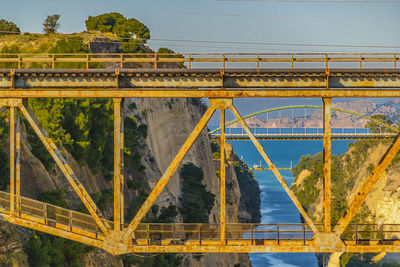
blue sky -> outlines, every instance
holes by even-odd
[[[68,33],[83,31],[85,27],[84,21],[89,16],[114,11],[122,13],[127,17],[133,17],[139,19],[149,27],[153,38],[231,41],[320,44],[381,45],[400,45],[400,36],[398,32],[400,4],[396,4],[294,3],[270,3],[262,1],[226,1],[204,0],[156,0],[140,1],[124,0],[114,1],[92,0],[14,0],[3,3],[0,12],[0,17],[17,23],[23,32],[42,32],[42,21],[50,14],[61,13],[61,26],[60,31]],[[325,47],[317,48],[280,46],[204,44],[187,44],[159,41],[151,41],[150,45],[155,48],[162,46],[168,46],[180,52],[240,51],[244,52],[259,51],[271,52],[278,51],[361,51],[357,48],[333,48]],[[375,51],[383,49],[372,49],[363,48],[362,51]]]
[[[47,15],[60,14],[60,31],[67,33],[79,32],[85,30],[85,21],[87,17],[109,12],[119,12],[128,17],[133,17],[140,20],[150,28],[152,39],[206,40],[221,41],[243,41],[253,43],[283,43],[322,44],[328,45],[337,44],[354,45],[400,46],[399,21],[400,4],[368,3],[272,3],[260,0],[249,1],[185,0],[150,0],[144,1],[124,0],[114,1],[92,0],[5,0],[0,11],[0,18],[13,21],[25,32],[41,32],[43,22]],[[257,44],[241,45],[205,43],[187,43],[152,40],[148,43],[152,48],[169,47],[178,52],[327,52],[345,51],[364,52],[400,52],[400,49],[316,47],[270,46]],[[245,101],[237,101],[243,113],[255,111],[260,107],[271,107],[279,105],[291,105],[301,101],[283,99],[279,101],[261,100]],[[321,104],[320,99],[301,100],[302,103]]]

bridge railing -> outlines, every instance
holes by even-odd
[[[205,64],[214,64],[216,68],[224,70],[233,67],[248,65],[252,68],[260,70],[264,64],[278,64],[284,68],[291,68],[291,69],[308,67],[315,68],[329,68],[336,63],[350,63],[352,68],[358,68],[362,69],[366,63],[384,63],[389,64],[389,67],[396,69],[400,60],[399,55],[392,53],[286,53],[228,53],[218,54],[214,53],[168,54],[144,53],[137,54],[99,53],[93,54],[87,53],[85,54],[0,54],[0,68],[13,68],[17,69],[26,68],[82,68],[86,69],[111,68],[142,68],[144,67],[157,69],[160,68],[182,67],[184,65],[189,69],[201,67]]]
[[[400,239],[400,224],[350,224],[345,231],[342,236],[343,240],[351,241],[355,241],[356,244],[361,244],[364,242],[377,241],[386,242],[398,240]]]
[[[219,224],[180,223],[171,224],[153,223],[143,223],[139,225],[134,234],[134,239],[140,244],[146,244],[146,245],[163,243],[182,244],[189,242],[195,242],[199,244],[211,241],[220,241],[220,228]],[[226,241],[248,241],[252,244],[256,244],[260,241],[267,240],[273,240],[278,242],[283,240],[302,241],[305,245],[305,242],[311,240],[314,234],[307,224],[254,224],[230,223],[226,225]]]
[[[42,202],[19,196],[15,196],[15,214],[16,218],[24,219],[52,227],[96,238],[104,238],[103,234],[92,217],[89,215]],[[157,244],[181,244],[194,243],[199,245],[220,241],[220,224],[190,223],[141,223],[136,230],[133,237],[138,244],[146,245]],[[313,238],[314,234],[307,224],[263,224],[241,223],[228,223],[226,226],[226,242],[246,242],[253,245],[261,244],[265,241],[273,241],[278,243],[286,240],[299,242],[305,244]],[[383,243],[392,242],[400,239],[400,224],[379,224],[350,224],[341,237],[345,242],[352,242],[359,245],[368,244],[372,241]],[[6,214],[10,215],[10,194],[6,192],[0,191],[0,213]],[[107,225],[113,227],[112,222],[107,220],[102,221]],[[320,231],[323,231],[323,224],[315,224]]]
[[[41,224],[54,227],[81,234],[89,233],[93,237],[104,236],[94,219],[90,215],[67,209],[57,206],[38,201],[24,197],[15,195],[15,216],[25,219],[37,222]],[[0,191],[0,211],[7,214],[10,214],[10,194],[6,192]],[[104,223],[112,228],[112,222],[107,220],[103,220]]]

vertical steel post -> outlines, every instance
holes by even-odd
[[[220,213],[221,211],[220,217],[221,215],[220,222],[220,231],[221,245],[225,245],[226,225],[226,197],[225,192],[226,188],[225,165],[225,110],[226,109],[222,108],[220,109],[221,113],[221,123],[220,127],[221,131],[220,140],[220,198],[221,208]]]
[[[121,187],[120,202],[120,211],[121,225],[123,229],[124,221],[124,102],[125,98],[122,98],[121,103],[121,118],[120,137],[121,148],[120,159],[121,164],[120,173],[120,183]]]
[[[122,161],[123,145],[123,132],[122,134],[123,126],[123,120],[122,122],[123,114],[123,102],[121,98],[113,98],[114,108],[114,231],[118,232],[121,231],[121,226],[123,223],[123,184],[122,169],[123,165]]]
[[[281,174],[265,152],[263,148],[252,132],[243,118],[234,106],[232,105],[230,108],[233,113],[238,120],[249,137],[267,164],[290,198],[299,211],[314,233],[318,233],[318,230],[314,224],[311,219],[307,214],[302,205],[294,194],[289,187]]]
[[[51,56],[52,61],[51,62],[51,68],[54,69],[55,69],[55,56],[53,53]]]
[[[10,216],[13,217],[15,216],[15,163],[15,106],[11,105],[10,108],[10,120],[9,118],[10,126]]]
[[[148,197],[142,205],[129,225],[125,231],[124,235],[124,239],[126,240],[130,239],[133,233],[155,201],[157,196],[159,195],[166,185],[178,167],[180,163],[201,132],[203,130],[207,123],[214,113],[216,109],[215,105],[210,102],[210,106],[204,114],[187,139],[167,169],[157,183]]]
[[[323,161],[324,167],[323,165],[324,177],[324,203],[323,201],[324,209],[324,232],[331,232],[331,102],[332,98],[323,98],[323,102],[324,108],[323,106],[324,118],[323,125],[324,129],[323,140]]]
[[[16,113],[16,117],[17,115],[16,122],[16,149],[16,153],[15,172],[15,184],[16,200],[18,212],[20,212],[20,143],[21,139],[20,128],[20,118],[19,111],[17,108]]]

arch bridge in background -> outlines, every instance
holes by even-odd
[[[364,115],[356,112],[338,108],[333,108],[332,106],[331,110],[340,112],[363,118],[380,125],[387,129],[390,132],[374,133],[357,133],[356,131],[353,133],[331,133],[331,139],[342,139],[340,140],[348,139],[352,140],[361,139],[389,139],[394,138],[399,130],[393,126],[369,116]],[[257,139],[264,140],[314,140],[322,139],[324,134],[314,133],[294,133],[293,131],[290,133],[254,133]],[[323,109],[323,106],[309,105],[297,105],[293,106],[287,106],[272,108],[260,111],[243,116],[244,119],[255,117],[259,115],[266,114],[277,111],[300,109]],[[225,136],[227,140],[247,140],[249,139],[248,135],[241,133],[232,134],[231,132],[226,132]],[[216,129],[209,131],[210,137],[217,140],[220,136],[220,127],[216,128]],[[229,126],[238,122],[237,118],[225,124],[225,127]]]

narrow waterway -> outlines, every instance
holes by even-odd
[[[259,183],[261,191],[261,223],[299,223],[300,219],[299,212],[291,201],[284,190],[271,171],[255,171],[255,178]],[[278,167],[290,167],[291,164],[296,165],[302,155],[313,154],[322,151],[322,141],[318,140],[310,140],[308,141],[300,140],[298,141],[260,141],[263,147],[273,162]],[[290,267],[296,266],[303,267],[317,267],[317,260],[314,254],[306,253],[255,253],[249,256],[253,267],[269,266]],[[250,167],[254,165],[260,165],[260,160],[263,167],[267,167],[265,163],[251,141],[229,141],[237,155],[242,158]],[[350,141],[342,140],[332,141],[332,154],[341,154],[345,152]],[[282,170],[281,173],[290,186],[294,179],[290,170]]]

